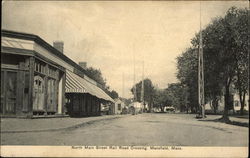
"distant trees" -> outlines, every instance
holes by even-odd
[[[144,79],[144,101],[148,103],[150,108],[150,111],[152,106],[154,93],[154,88],[153,84],[151,80],[147,78],[148,79]],[[135,84],[131,89],[132,94],[136,96],[136,101],[141,102],[142,81],[139,81],[141,82]],[[136,93],[135,95],[134,88],[136,85]]]
[[[119,96],[117,92],[113,90],[110,92],[109,93],[110,97],[114,99],[118,98]]]
[[[179,83],[172,83],[170,84],[169,84],[167,88],[165,90],[169,97],[168,97],[171,101],[171,106],[172,106],[181,111],[182,112],[187,111],[188,113],[188,107],[187,96],[188,98],[187,86],[183,84]]]
[[[107,88],[106,85],[106,81],[103,77],[100,69],[96,69],[92,67],[87,67],[86,70],[86,74],[98,83],[106,88]]]
[[[165,106],[172,106],[181,111],[183,111],[187,110],[187,87],[184,85],[180,83],[173,83],[168,85],[168,88],[164,89],[159,89],[155,87],[150,79],[145,79],[144,82],[144,101],[148,103],[149,104],[150,112],[152,108],[153,107],[161,109],[161,111],[163,111]],[[134,86],[136,86],[136,101],[141,102],[141,95],[142,81],[141,81],[137,83],[131,88],[132,95],[133,94],[134,96]]]
[[[114,90],[110,90],[110,87],[106,84],[106,80],[103,77],[100,69],[96,69],[92,67],[88,67],[87,69],[86,67],[86,74],[91,78],[96,81],[109,96],[114,99],[119,97],[118,93]]]
[[[198,108],[198,84],[198,59],[197,50],[194,48],[190,48],[186,50],[181,56],[177,57],[177,79],[181,80],[180,81],[180,83],[179,87],[181,87],[181,85],[185,85],[187,88],[187,99],[189,102],[190,107],[186,107],[189,108],[193,113],[197,112]],[[179,109],[183,110],[183,107]]]
[[[155,92],[153,97],[153,101],[154,107],[160,108],[162,112],[164,111],[164,107],[167,106],[171,106],[172,104],[172,100],[171,96],[167,90],[165,89],[155,89]]]
[[[245,101],[245,96],[248,91],[248,77],[249,57],[248,53],[249,43],[249,34],[248,30],[249,25],[248,21],[250,18],[248,9],[238,9],[233,7],[228,10],[226,15],[222,19],[222,17],[214,19],[202,32],[203,42],[204,61],[205,89],[205,100],[207,101],[211,100],[216,113],[216,109],[218,105],[218,101],[223,94],[225,98],[225,107],[222,119],[225,121],[229,121],[228,114],[228,110],[232,109],[230,101],[230,89],[233,83],[239,93],[241,102],[241,112],[243,115],[243,109]],[[181,83],[187,85],[189,93],[191,93],[196,98],[188,97],[189,102],[197,107],[197,82],[197,78],[198,74],[197,69],[197,58],[199,39],[199,32],[192,40],[192,47],[186,50],[182,55],[177,58],[177,67],[178,71],[177,76]]]

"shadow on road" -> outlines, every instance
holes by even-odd
[[[233,121],[228,121],[226,122],[224,121],[220,118],[216,119],[212,119],[208,120],[210,119],[203,120],[199,120],[197,121],[211,122],[219,122],[228,124],[232,125],[245,127],[249,127],[249,123],[245,122]]]

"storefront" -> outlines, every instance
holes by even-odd
[[[112,98],[109,96],[101,89],[94,84],[74,73],[69,71],[66,71],[66,89],[65,93],[66,97],[66,104],[68,112],[69,115],[73,117],[97,116],[101,115],[101,103],[112,102],[114,102]]]
[[[2,31],[1,63],[1,110],[0,112],[2,116],[19,116],[32,117],[38,115],[46,115],[63,114],[63,108],[64,92],[63,83],[65,83],[65,68],[53,62],[49,59],[45,57],[40,55],[39,52],[29,49],[25,49],[29,46],[35,44],[33,40],[25,40],[17,38],[15,33],[6,31]]]
[[[108,96],[102,89],[98,87],[96,82],[87,76],[85,74],[85,70],[80,66],[63,54],[63,43],[57,42],[52,46],[36,35],[17,32],[12,31],[2,30],[1,53],[1,100],[0,115],[5,117],[32,117],[70,114],[72,116],[93,116],[100,115],[100,102],[113,102],[113,99]]]

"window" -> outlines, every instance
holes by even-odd
[[[239,105],[239,101],[234,101],[235,108],[236,107],[240,106]]]
[[[46,63],[45,63],[41,61],[36,59],[35,62],[35,68],[34,66],[35,71],[43,74],[46,74]]]
[[[121,110],[121,104],[118,104],[118,110]]]
[[[48,72],[48,76],[52,77],[57,79],[59,77],[59,73],[56,68],[55,68],[51,66],[49,66]]]

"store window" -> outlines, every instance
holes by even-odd
[[[46,74],[47,72],[46,65],[47,64],[37,59],[35,61],[35,67],[34,68],[35,72],[38,72],[42,74]]]

